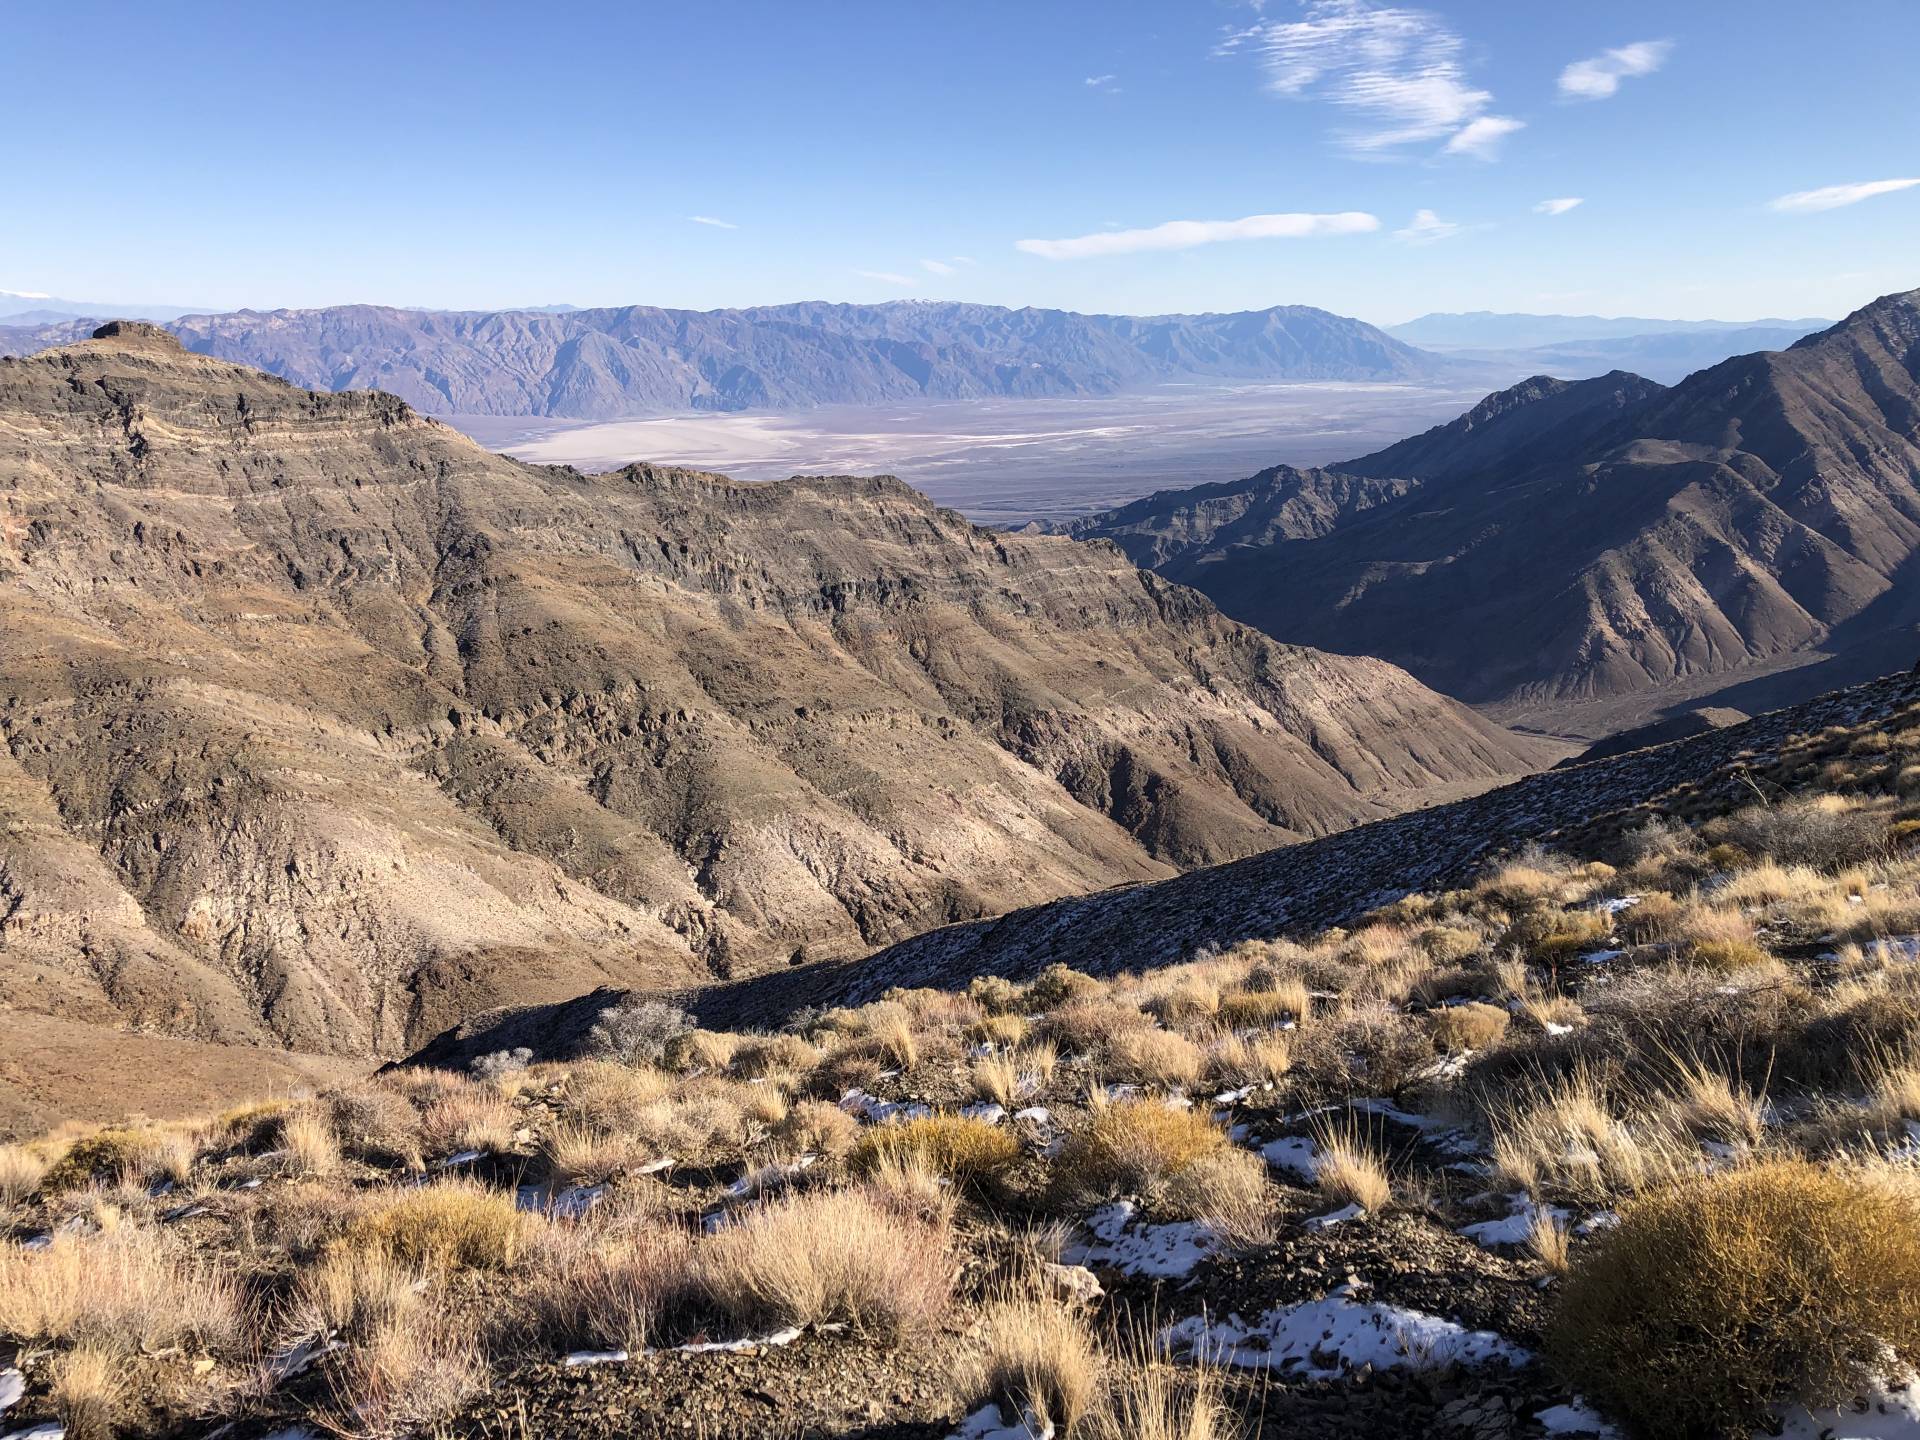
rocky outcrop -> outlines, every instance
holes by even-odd
[[[166,331],[128,324],[87,342],[0,366],[0,985],[14,1007],[213,1040],[389,1056],[489,1005],[567,998],[599,985],[678,987],[867,951],[937,925],[1260,851],[1394,811],[1441,787],[1480,786],[1552,758],[1382,664],[1276,644],[1104,546],[983,532],[892,479],[809,479],[762,487],[652,466],[593,477],[501,459],[381,392],[316,393],[183,348]]]

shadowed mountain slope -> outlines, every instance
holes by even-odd
[[[1920,619],[1913,569],[1920,542],[1920,291],[1888,297],[1785,351],[1737,357],[1667,389],[1622,373],[1571,384],[1538,378],[1491,397],[1457,422],[1292,485],[1319,495],[1365,493],[1374,503],[1327,509],[1332,522],[1247,532],[1195,516],[1228,515],[1227,486],[1169,493],[1076,526],[1075,534],[1109,537],[1169,576],[1202,589],[1228,612],[1284,639],[1386,657],[1440,688],[1511,715],[1563,713],[1586,702],[1693,686],[1867,643],[1881,668]],[[1242,488],[1259,495],[1274,483],[1258,476]]]
[[[394,1054],[486,1004],[565,998],[602,983],[685,986],[819,956],[855,955],[933,925],[1266,849],[1390,812],[1445,787],[1476,787],[1552,758],[1384,665],[1276,644],[1103,546],[987,533],[891,479],[812,479],[760,486],[649,466],[594,477],[497,458],[384,393],[318,394],[182,348],[160,329],[125,323],[72,347],[0,364],[0,981],[13,1008],[195,1037],[344,1054]]]

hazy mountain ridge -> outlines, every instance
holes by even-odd
[[[1197,535],[1190,511],[1220,487],[1159,497],[1157,519],[1136,506],[1078,526],[1076,534],[1109,536],[1137,555],[1164,554],[1163,573],[1202,588],[1230,613],[1290,640],[1389,657],[1447,692],[1513,709],[1564,705],[1764,666],[1826,645],[1896,644],[1920,614],[1911,581],[1920,539],[1920,291],[1888,297],[1787,350],[1734,358],[1669,388],[1623,374],[1571,385],[1539,378],[1492,397],[1460,420],[1330,471],[1412,481],[1397,499],[1346,514],[1324,535],[1280,535],[1260,546]]]
[[[498,458],[383,393],[318,394],[181,348],[154,327],[122,326],[116,335],[0,365],[0,631],[3,938],[0,971],[16,1009],[208,1039],[352,1054],[393,1053],[482,1005],[570,996],[598,984],[683,985],[812,956],[853,955],[935,924],[1255,851],[1393,811],[1438,785],[1482,784],[1548,757],[1385,665],[1279,645],[1100,546],[984,532],[891,479],[812,479],[763,486],[644,466],[597,478]]]
[[[1452,367],[1361,322],[1300,305],[1226,314],[1129,317],[941,302],[904,301],[872,306],[808,303],[706,312],[645,307],[564,311],[442,312],[356,306],[182,317],[168,326],[192,350],[262,369],[313,390],[382,389],[429,413],[603,419],[659,412],[801,409],[824,404],[882,404],[904,400],[1100,394],[1181,378],[1409,380],[1439,377]],[[21,354],[77,338],[71,325],[0,329],[0,348]]]

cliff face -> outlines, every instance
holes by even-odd
[[[1547,758],[1386,665],[1281,645],[1224,618],[1197,594],[1135,569],[1110,547],[982,532],[891,479],[805,480],[749,487],[709,474],[639,467],[598,478],[502,460],[382,393],[317,394],[182,348],[154,327],[128,325],[88,342],[0,365],[0,979],[15,1007],[212,1039],[388,1055],[486,1005],[566,998],[599,984],[688,985],[818,957],[852,956],[935,925],[1254,852],[1396,810],[1439,785],[1482,784]]]

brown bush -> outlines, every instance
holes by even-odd
[[[1866,1173],[1841,1173],[1794,1160],[1716,1176],[1687,1179],[1621,1206],[1619,1226],[1599,1236],[1571,1270],[1549,1332],[1549,1353],[1570,1382],[1653,1438],[1746,1434],[1763,1425],[1773,1404],[1832,1405],[1851,1395],[1883,1364],[1883,1343],[1909,1361],[1920,1358],[1920,1213],[1913,1192]]]
[[[885,1162],[922,1166],[963,1186],[978,1185],[999,1178],[1018,1161],[1023,1152],[1019,1140],[1009,1132],[984,1120],[946,1114],[918,1118],[899,1123],[871,1127],[862,1134],[852,1150],[851,1162],[857,1173],[871,1173]]]
[[[1066,1197],[1077,1199],[1098,1198],[1123,1191],[1157,1193],[1169,1178],[1201,1158],[1217,1152],[1228,1144],[1226,1134],[1196,1110],[1172,1108],[1157,1099],[1132,1099],[1096,1105],[1087,1128],[1068,1137],[1055,1159],[1053,1170],[1056,1187]]]
[[[1444,1007],[1429,1013],[1428,1022],[1435,1044],[1449,1053],[1488,1049],[1498,1044],[1505,1035],[1511,1020],[1510,1013],[1505,1009],[1480,1002],[1468,1002],[1463,1004]]]

